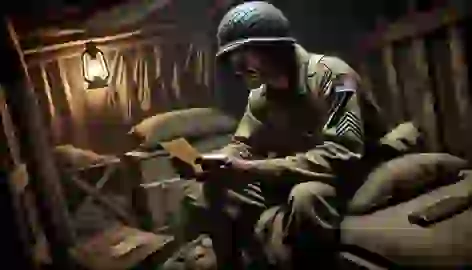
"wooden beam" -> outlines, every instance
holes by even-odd
[[[48,44],[42,44],[36,48],[29,48],[25,46],[22,47],[25,55],[29,55],[34,54],[60,50],[65,48],[72,47],[79,45],[84,45],[88,42],[103,43],[120,40],[128,39],[134,37],[138,37],[142,38],[151,36],[168,35],[175,31],[176,27],[172,25],[167,26],[162,26],[157,28],[143,29],[132,30],[126,31],[121,31],[108,33],[101,33],[101,34],[86,32],[78,33],[73,37],[67,37],[63,40],[50,40]]]
[[[446,8],[439,8],[431,11],[423,12],[414,12],[405,16],[396,22],[389,25],[384,29],[379,29],[361,39],[360,50],[362,52],[366,52],[386,44],[430,33],[443,27],[452,25],[464,19],[472,14],[472,10],[455,7],[450,7]]]
[[[71,262],[68,250],[74,239],[74,235],[64,200],[59,175],[52,154],[52,147],[48,139],[47,133],[37,102],[33,85],[27,71],[26,64],[14,28],[10,21],[3,19],[0,30],[0,37],[5,45],[1,47],[2,62],[8,67],[0,76],[0,83],[6,88],[5,95],[12,121],[16,128],[21,148],[20,153],[26,164],[30,179],[30,186],[34,192],[39,214],[51,251],[55,269],[71,269]]]
[[[121,39],[130,35],[137,36],[164,35],[177,29],[176,24],[168,22],[156,22],[156,26],[148,27],[123,27],[109,31],[93,31],[81,28],[73,29],[42,29],[28,35],[20,37],[20,42],[24,51],[31,51],[40,50],[55,46],[59,44],[69,44],[73,45],[73,42],[79,42],[85,40],[112,40]]]
[[[67,46],[53,50],[51,49],[44,51],[32,53],[25,55],[25,60],[28,66],[34,66],[39,64],[59,60],[57,59],[71,58],[83,54],[85,44],[89,41],[96,41],[94,40],[83,40],[74,44],[76,46]],[[171,36],[161,37],[157,36],[145,37],[138,37],[130,35],[126,38],[111,40],[100,41],[96,43],[98,48],[105,52],[110,51],[120,50],[131,47],[138,47],[154,44],[161,44],[164,42],[169,43],[179,43],[178,39]]]

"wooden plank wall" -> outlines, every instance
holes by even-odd
[[[469,23],[472,12],[465,1],[442,1],[441,5],[436,5],[425,11],[417,11],[418,1],[410,0],[408,9],[404,16],[392,22],[379,23],[377,29],[365,37],[361,47],[360,71],[383,109],[391,128],[399,123],[412,120],[425,132],[427,145],[430,151],[445,151],[469,158],[472,158],[472,144],[469,138],[472,134],[471,94],[468,65],[472,54],[472,49],[468,49],[471,36]],[[386,21],[380,17],[379,22]]]
[[[20,40],[30,76],[34,83],[42,111],[51,133],[51,139],[55,145],[71,144],[78,148],[89,149],[100,154],[118,154],[134,149],[137,142],[127,134],[131,127],[142,120],[155,114],[178,108],[210,106],[215,102],[212,91],[213,49],[206,36],[196,32],[193,36],[184,34],[177,26],[168,25],[154,26],[143,23],[140,28],[126,32],[113,31],[98,33],[66,31],[53,31],[49,33],[25,36]],[[101,89],[87,90],[81,73],[81,63],[80,56],[84,49],[84,44],[93,40],[104,53],[110,70],[109,86]]]

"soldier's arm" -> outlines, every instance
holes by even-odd
[[[337,58],[328,58],[326,61],[326,74],[325,78],[320,79],[320,84],[321,94],[325,99],[328,110],[328,118],[323,129],[324,141],[339,144],[358,156],[364,155],[364,125],[360,109],[359,102],[358,87],[359,89],[360,79],[356,72],[349,67],[345,62]],[[331,71],[330,65],[335,70]]]
[[[236,131],[232,138],[232,142],[222,149],[221,148],[220,152],[232,157],[235,157],[245,159],[253,159],[261,155],[260,151],[255,148],[254,138],[263,128],[263,115],[264,105],[260,100],[262,89],[256,89],[251,91],[244,114],[240,121]]]
[[[313,181],[330,181],[335,177],[334,172],[338,173],[343,170],[348,170],[356,167],[355,162],[361,158],[364,152],[364,136],[363,125],[356,93],[359,81],[357,74],[346,64],[340,60],[335,59],[336,68],[335,75],[329,73],[331,69],[326,69],[326,73],[319,77],[317,82],[325,99],[329,111],[327,120],[323,129],[324,143],[304,153],[283,158],[262,160],[251,162],[247,168],[247,172],[252,173],[261,180],[275,181],[279,180],[283,182],[290,181],[296,182]]]

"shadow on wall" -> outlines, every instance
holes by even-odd
[[[356,5],[353,0],[336,0],[324,1],[302,0],[292,1],[276,0],[269,1],[282,10],[290,21],[293,33],[301,45],[309,51],[317,53],[334,54],[348,61],[351,59],[351,49],[355,41],[356,35],[359,31],[361,22],[357,20],[353,12]]]

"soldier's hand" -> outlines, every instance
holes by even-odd
[[[233,176],[236,174],[247,171],[249,166],[250,162],[242,159],[236,158],[221,154],[212,154],[210,155],[203,155],[200,159],[196,160],[196,163],[201,165],[203,170],[202,172],[198,173],[196,177],[197,181],[211,181],[215,179],[217,181],[221,178],[226,178],[229,176]]]

